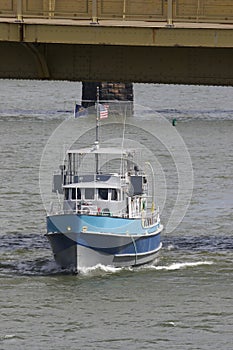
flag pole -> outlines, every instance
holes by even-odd
[[[99,143],[99,116],[100,118],[99,113],[99,86],[97,86],[97,105],[96,120],[96,145],[100,144]]]
[[[99,146],[99,86],[97,86],[97,95],[96,93],[97,98],[97,102],[96,107],[97,107],[96,116],[96,135],[95,148],[98,152]],[[96,174],[100,173],[99,172],[99,162],[98,153],[95,154],[96,170]]]

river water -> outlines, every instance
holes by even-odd
[[[139,129],[129,129],[128,138],[133,130],[133,138],[138,139],[144,123],[154,135],[159,129],[155,116],[164,116],[174,137],[182,139],[193,166],[184,161],[183,167],[187,167],[188,197],[183,199],[186,207],[191,191],[192,197],[183,219],[179,225],[163,232],[163,246],[158,262],[153,266],[134,269],[117,269],[99,266],[76,275],[59,269],[54,262],[50,248],[44,235],[46,214],[40,194],[39,176],[42,153],[50,137],[61,123],[72,115],[73,103],[80,98],[81,88],[80,83],[1,80],[0,85],[0,155],[1,159],[0,178],[0,303],[1,307],[0,324],[0,350],[69,349],[172,349],[197,350],[232,349],[233,335],[233,228],[233,88],[219,87],[177,86],[134,84],[135,114],[133,123],[141,125]],[[150,152],[156,148],[156,160],[160,166],[161,192],[162,209],[161,218],[166,228],[178,195],[179,166],[164,142],[161,148],[145,137]],[[174,127],[171,122],[175,117],[178,124]],[[89,122],[82,118],[82,125]],[[183,206],[177,211],[182,214]]]

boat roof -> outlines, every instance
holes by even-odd
[[[67,154],[108,154],[112,154],[125,155],[127,156],[132,155],[135,153],[135,149],[127,149],[108,147],[96,147],[96,145],[93,146],[88,148],[74,149],[72,149],[67,151]]]
[[[121,188],[120,184],[104,182],[105,183],[101,182],[97,181],[99,182],[86,182],[74,183],[62,186],[64,187],[62,188],[109,188],[114,189]]]

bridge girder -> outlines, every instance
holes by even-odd
[[[89,26],[75,24],[43,22],[39,24],[28,20],[28,23],[0,22],[0,78],[39,79],[82,81],[97,81],[159,83],[190,84],[233,85],[233,30],[230,26],[212,25],[201,28],[189,24],[187,28],[182,27],[168,28],[157,25],[155,27],[147,24],[146,27],[136,27],[124,25],[116,26],[111,25]]]

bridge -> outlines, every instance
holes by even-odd
[[[82,81],[140,82],[154,83],[229,85],[233,85],[233,4],[231,0],[78,0],[3,0],[0,3],[0,78],[43,79]]]

